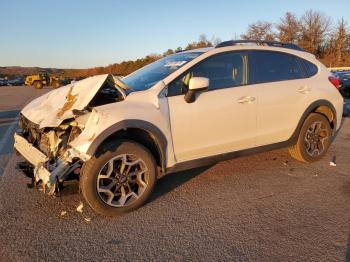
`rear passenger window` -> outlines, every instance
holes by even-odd
[[[298,62],[297,57],[290,55],[282,53],[265,51],[254,51],[253,54],[254,61],[252,65],[254,69],[254,83],[262,83],[279,81],[297,79],[305,77]]]

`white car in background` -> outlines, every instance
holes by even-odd
[[[15,148],[32,167],[35,182],[42,185],[46,193],[53,194],[60,184],[74,174],[79,176],[81,191],[88,204],[98,213],[111,216],[132,210],[143,204],[151,194],[158,175],[192,168],[247,154],[283,147],[287,147],[294,158],[304,162],[313,162],[325,155],[334,135],[340,126],[344,101],[338,91],[338,83],[324,66],[312,54],[305,52],[295,45],[276,42],[236,41],[226,41],[215,47],[181,52],[163,58],[121,79],[108,75],[94,76],[52,91],[33,101],[22,110],[20,124],[21,129],[15,136]]]

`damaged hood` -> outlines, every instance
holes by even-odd
[[[111,75],[105,74],[106,75],[101,75],[90,77],[80,81],[73,83],[52,91],[34,100],[25,107],[21,112],[25,117],[36,124],[38,124],[40,128],[49,127],[55,127],[61,124],[63,120],[74,117],[73,110],[84,110],[96,94],[106,81],[112,81],[117,86],[115,78]]]

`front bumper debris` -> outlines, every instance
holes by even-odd
[[[15,133],[14,138],[15,141],[14,146],[17,151],[30,163],[34,166],[38,166],[43,163],[47,162],[49,160],[47,156],[37,149],[31,144],[23,137],[20,135]]]
[[[49,158],[31,144],[23,137],[19,134],[15,133],[14,138],[15,141],[14,146],[17,151],[33,166],[34,172],[34,180],[37,184],[41,182],[43,187],[44,192],[50,195],[54,194],[57,187],[57,183],[65,180],[66,176],[81,165],[79,161],[72,163],[72,158],[68,152],[65,158],[58,159],[54,165],[48,163]]]

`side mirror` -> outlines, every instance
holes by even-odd
[[[189,82],[189,89],[184,98],[187,103],[191,103],[195,101],[195,94],[198,92],[206,91],[208,89],[209,85],[209,79],[204,77],[192,77]]]

